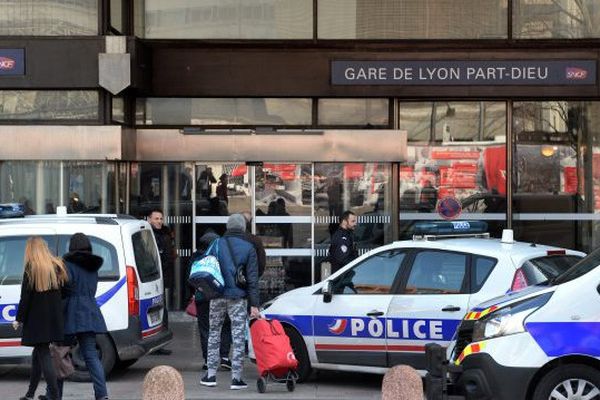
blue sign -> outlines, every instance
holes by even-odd
[[[24,49],[0,49],[0,76],[15,75],[25,75],[25,53]]]
[[[595,60],[485,60],[448,61],[444,60],[426,61],[382,61],[336,60],[331,63],[331,81],[333,85],[443,85],[447,86],[482,85],[498,86],[521,85],[596,85],[597,65]]]

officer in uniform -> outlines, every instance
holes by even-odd
[[[337,230],[332,237],[331,244],[329,250],[329,260],[331,264],[331,273],[334,273],[359,256],[354,241],[354,230],[357,224],[357,216],[351,211],[348,210],[343,212],[340,218],[341,220]]]

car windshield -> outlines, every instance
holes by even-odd
[[[600,265],[600,249],[597,249],[584,258],[579,262],[565,272],[554,279],[551,282],[552,285],[557,285],[571,281],[584,275],[591,271]]]

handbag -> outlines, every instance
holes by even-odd
[[[224,238],[228,248],[230,254],[233,261],[234,261],[234,265],[236,269],[235,274],[235,284],[240,288],[246,290],[248,285],[245,272],[245,265],[239,265],[236,260],[230,244],[226,237]]]
[[[224,280],[218,258],[211,254],[213,246],[216,242],[216,251],[218,255],[218,240],[215,240],[209,248],[202,258],[193,262],[191,266],[188,281],[189,284],[197,290],[201,292],[204,299],[208,300],[219,297],[221,296],[224,290]]]
[[[197,309],[194,295],[192,295],[185,309],[185,312],[189,315],[193,317],[197,317]]]
[[[72,359],[70,352],[71,348],[70,346],[64,346],[54,343],[50,343],[49,348],[52,359],[53,364],[57,375],[57,378],[62,379],[68,378],[70,376],[75,372],[75,368],[73,364]]]

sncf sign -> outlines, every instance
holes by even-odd
[[[13,75],[25,75],[25,54],[24,49],[0,49],[0,76]]]

